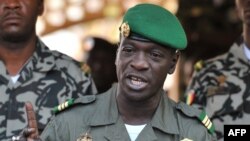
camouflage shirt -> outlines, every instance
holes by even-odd
[[[81,64],[75,61],[71,58],[63,54],[56,51],[51,51],[38,39],[36,50],[31,57],[20,71],[20,76],[15,84],[13,82],[5,67],[4,63],[0,59],[0,140],[3,141],[8,140],[14,135],[18,135],[19,133],[27,124],[26,114],[24,105],[26,101],[30,101],[33,105],[37,115],[39,130],[42,131],[52,114],[52,110],[54,107],[70,98],[74,98],[80,95],[91,94],[97,93],[95,86],[92,80],[88,74],[81,70]]]
[[[244,52],[244,43],[241,38],[233,44],[228,52],[215,58],[211,59],[199,64],[200,70],[196,71],[193,75],[192,81],[191,82],[187,89],[187,101],[194,106],[200,108],[204,108],[214,124],[215,124],[215,130],[219,139],[223,140],[224,124],[245,124],[250,122],[250,86],[246,86],[250,84],[250,62],[247,58]]]

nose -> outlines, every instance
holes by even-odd
[[[5,0],[4,4],[4,8],[6,9],[10,9],[15,10],[20,8],[20,5],[19,0]]]
[[[131,64],[131,67],[137,70],[147,70],[149,68],[149,64],[147,60],[146,55],[144,53],[140,53],[136,55],[135,56]]]

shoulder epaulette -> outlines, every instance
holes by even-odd
[[[199,61],[195,63],[194,68],[196,72],[197,70],[197,72],[201,70],[204,66],[204,61],[203,60],[199,60]]]
[[[199,116],[198,119],[199,117],[199,119],[208,130],[211,134],[213,134],[215,129],[215,128],[213,124],[209,118],[208,117],[205,111],[202,111]]]
[[[57,113],[67,108],[68,107],[69,107],[74,104],[74,99],[70,99],[65,102],[55,107],[54,106],[53,112],[56,113]]]
[[[82,104],[87,104],[91,103],[96,100],[96,96],[94,95],[85,95],[87,96],[82,96],[76,99],[70,99],[63,103],[57,106],[53,109],[53,113],[56,114],[68,108],[73,106],[74,105],[79,104],[77,103]]]
[[[194,108],[185,104],[182,102],[181,102],[177,104],[177,109],[179,109],[186,115],[190,117],[195,117],[199,119],[208,130],[208,131],[210,134],[214,134],[214,126],[213,124],[206,114],[206,112],[205,111],[201,111]]]

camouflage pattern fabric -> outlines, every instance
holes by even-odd
[[[56,51],[51,51],[38,39],[36,51],[19,73],[20,77],[16,83],[13,83],[10,76],[8,74],[4,63],[0,60],[0,141],[10,140],[13,135],[17,135],[27,124],[26,114],[24,106],[25,102],[29,101],[33,104],[34,108],[37,113],[37,118],[40,132],[42,131],[52,114],[52,111],[54,107],[70,98],[75,98],[81,95],[90,94],[97,94],[96,88],[89,74],[82,71],[80,63],[76,62],[71,58],[63,54]]]
[[[250,63],[245,54],[243,46],[244,44],[242,38],[238,40],[233,44],[228,52],[222,55],[209,60],[205,61],[198,70],[194,72],[192,80],[189,86],[188,86],[186,95],[189,100],[193,97],[193,101],[188,103],[195,107],[203,108],[211,119],[215,126],[215,130],[217,134],[218,139],[223,140],[224,124],[245,124],[250,122],[250,86],[249,88],[250,80]]]

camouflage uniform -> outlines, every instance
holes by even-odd
[[[81,139],[89,137],[94,141],[131,141],[123,121],[118,111],[116,97],[117,86],[115,83],[111,89],[103,94],[82,97],[75,100],[71,107],[65,108],[64,111],[59,112],[48,124],[40,137],[45,141],[80,141]],[[190,107],[183,103],[178,104],[170,100],[162,89],[161,94],[163,96],[157,109],[150,123],[147,124],[137,138],[136,141],[179,141],[185,139],[189,141],[211,141],[215,138],[213,135],[208,133],[207,128],[199,121],[197,117],[200,113],[197,109]]]
[[[187,89],[187,95],[188,99],[194,96],[193,103],[192,101],[189,103],[196,107],[201,108],[205,107],[205,110],[212,121],[216,125],[215,130],[219,139],[223,140],[224,124],[245,124],[250,122],[250,86],[246,86],[250,84],[250,65],[249,61],[244,53],[243,47],[244,43],[241,38],[233,44],[228,52],[222,55],[212,59],[208,60],[201,64],[199,70],[194,73],[193,78],[190,84]]]
[[[72,97],[74,98],[80,95],[91,94],[97,93],[94,85],[92,80],[88,74],[82,71],[79,63],[73,60],[69,57],[56,51],[51,51],[38,39],[36,50],[32,56],[21,70],[19,80],[14,84],[11,79],[11,78],[8,74],[4,64],[0,59],[0,140],[2,141],[7,140],[11,138],[11,136],[19,134],[20,130],[27,126],[26,112],[25,111],[24,105],[26,101],[30,101],[34,106],[35,111],[36,109],[39,128],[40,131],[43,130],[51,115],[52,108]]]

